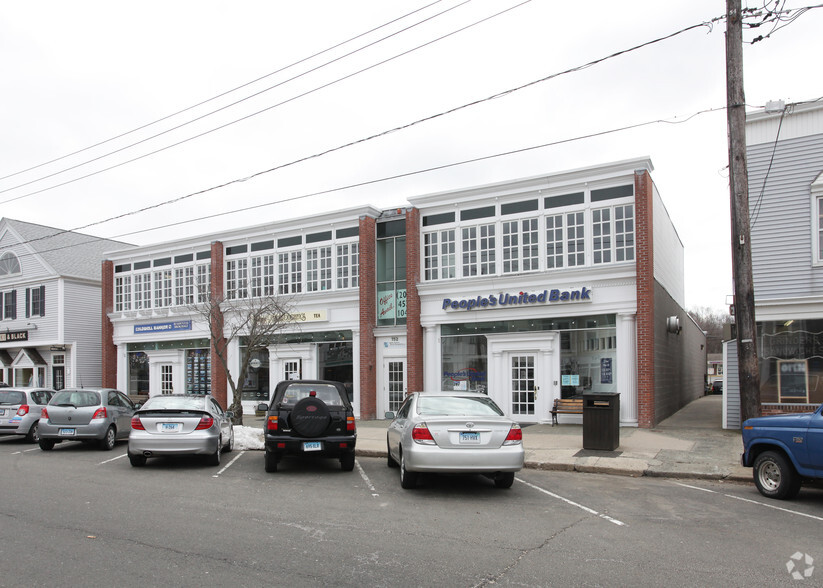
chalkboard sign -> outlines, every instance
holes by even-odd
[[[778,381],[780,402],[808,402],[807,360],[778,360]]]
[[[601,358],[601,384],[612,384],[612,358]]]

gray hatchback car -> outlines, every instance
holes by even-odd
[[[0,435],[25,435],[27,442],[39,442],[38,425],[42,410],[55,392],[51,389],[43,388],[28,388],[4,387],[0,390]]]
[[[52,450],[55,444],[66,440],[73,441],[97,442],[102,450],[112,450],[117,440],[127,438],[131,429],[131,419],[136,407],[128,397],[118,390],[107,388],[74,388],[62,390],[54,394],[48,405],[43,409],[39,423],[39,445],[42,450]]]

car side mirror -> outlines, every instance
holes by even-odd
[[[268,411],[268,404],[264,403],[260,403],[259,405],[258,403],[256,410],[259,411],[264,412]]]
[[[232,419],[234,418],[234,412],[232,411],[226,411],[226,413],[225,413],[227,418]]]
[[[136,410],[142,407],[142,403],[135,403],[134,405],[134,409]]]
[[[386,413],[385,411],[384,418],[390,420],[396,419],[395,418],[396,416],[394,412],[392,411],[387,411]]]

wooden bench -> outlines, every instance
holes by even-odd
[[[552,416],[552,426],[558,424],[557,417],[558,414],[583,414],[583,398],[568,398],[564,399],[560,398],[554,400],[554,404],[552,410],[550,411]]]

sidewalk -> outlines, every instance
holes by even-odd
[[[753,472],[739,463],[742,446],[740,431],[722,430],[722,395],[700,397],[662,422],[655,429],[621,428],[618,448],[614,451],[584,450],[582,442],[582,425],[562,424],[564,419],[561,414],[559,425],[532,425],[523,427],[523,441],[526,452],[525,468],[561,471],[572,471],[632,476],[649,476],[679,478],[695,478],[751,482]],[[363,456],[386,457],[386,420],[358,420],[357,454]],[[245,416],[246,425],[262,427],[263,418]]]

